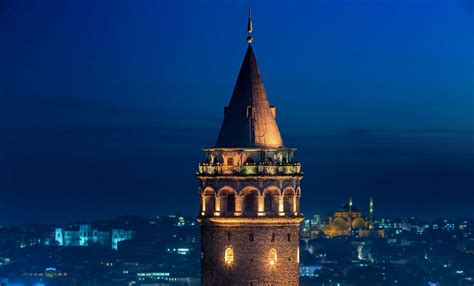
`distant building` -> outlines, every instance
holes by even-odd
[[[112,249],[117,250],[118,250],[118,243],[122,241],[132,239],[134,236],[134,232],[129,230],[117,229],[113,229],[112,232]]]
[[[322,268],[322,266],[320,265],[302,265],[301,263],[299,273],[300,278],[301,277],[316,277],[316,272],[320,271]]]
[[[163,285],[174,285],[199,286],[200,284],[199,278],[193,277],[188,274],[190,273],[185,273],[174,270],[165,270],[162,269],[158,270],[141,271],[136,273],[137,280],[139,285],[155,285],[159,286]]]
[[[119,229],[105,230],[101,230],[93,228],[90,224],[80,224],[79,229],[75,229],[55,228],[55,240],[57,245],[64,246],[87,246],[97,244],[110,247],[116,250],[118,249],[118,243],[121,241],[132,239],[135,235],[134,231]]]
[[[339,209],[329,218],[328,224],[322,229],[325,235],[330,237],[343,236],[347,236],[352,234],[355,232],[362,237],[384,237],[384,230],[375,230],[373,220],[373,200],[371,196],[369,207],[369,218],[366,218],[359,209],[352,204],[352,198],[349,198],[349,202],[345,204]]]
[[[300,238],[304,240],[311,239],[313,239],[319,237],[321,233],[321,230],[325,225],[321,220],[319,215],[315,214],[312,219],[305,219],[302,224],[302,228],[300,230]]]

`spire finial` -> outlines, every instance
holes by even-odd
[[[248,34],[247,41],[250,45],[253,41],[253,38],[251,34],[252,32],[252,12],[251,7],[249,4],[248,26]]]

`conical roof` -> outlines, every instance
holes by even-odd
[[[275,108],[270,106],[263,83],[251,45],[249,44],[247,51],[245,55],[229,105],[224,109],[224,118],[215,147],[218,148],[243,148],[247,147],[266,148],[274,148],[283,147],[282,139],[275,118]]]

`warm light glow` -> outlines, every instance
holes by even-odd
[[[200,222],[207,221],[213,222],[213,223],[237,225],[245,223],[260,224],[271,224],[294,223],[299,223],[303,220],[303,216],[289,217],[276,217],[278,218],[272,217],[245,217],[239,216],[241,217],[212,217],[202,218]]]
[[[279,215],[282,216],[284,215],[284,200],[283,196],[279,196],[278,199],[278,207]]]
[[[232,248],[231,247],[227,247],[225,250],[225,262],[227,265],[231,265],[233,263],[234,257],[234,252]]]
[[[268,256],[269,264],[273,266],[274,265],[276,264],[277,260],[277,253],[276,249],[272,248],[269,253],[269,258]]]
[[[300,263],[300,254],[299,247],[298,245],[297,252],[297,263]]]
[[[263,216],[264,214],[264,196],[258,196],[258,214],[259,216]]]

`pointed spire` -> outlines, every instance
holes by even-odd
[[[251,34],[253,30],[252,23],[252,12],[250,4],[249,7],[248,24],[247,28],[248,34],[247,41],[250,45],[253,41],[253,38]]]
[[[224,120],[219,133],[215,147],[220,148],[237,148],[246,147],[269,148],[276,148],[283,147],[283,143],[275,117],[275,108],[270,106],[263,83],[262,79],[253,50],[251,45],[249,45],[240,70],[229,105],[224,110]]]
[[[275,119],[276,115],[275,107],[270,106],[263,83],[262,79],[252,47],[250,44],[253,39],[251,35],[252,29],[251,9],[249,6],[248,32],[249,34],[248,40],[249,44],[237,79],[229,105],[224,110],[224,120],[221,127],[215,147],[218,148],[244,148],[248,147],[257,148],[278,148],[283,147],[282,139]]]

